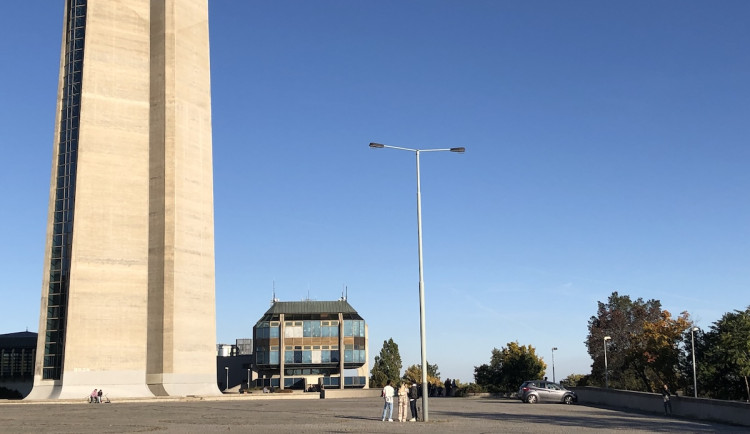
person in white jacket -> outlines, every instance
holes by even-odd
[[[392,416],[393,408],[393,403],[394,389],[391,385],[391,380],[389,379],[386,385],[382,390],[381,395],[384,399],[384,405],[382,417],[382,421],[386,421],[386,413],[388,413],[388,421],[393,422]]]
[[[407,407],[409,400],[407,396],[408,389],[405,381],[402,381],[397,393],[398,397],[398,418],[399,422],[406,422],[407,418]]]

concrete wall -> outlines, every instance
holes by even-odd
[[[95,387],[107,390],[111,398],[164,396],[217,395],[215,293],[213,189],[208,13],[208,0],[91,0],[87,1],[75,185],[73,242],[71,246],[62,374],[59,380],[42,378],[54,228],[65,224],[55,222],[55,200],[58,194],[58,164],[66,50],[62,47],[45,256],[34,388],[28,399],[83,398]]]
[[[354,398],[365,398],[380,397],[382,388],[376,388],[374,389],[326,389],[320,392],[320,399]]]
[[[671,399],[673,415],[702,420],[708,420],[739,425],[750,426],[750,403],[678,396]],[[592,387],[571,388],[578,394],[580,404],[592,404],[631,409],[646,412],[663,414],[664,409],[662,396],[658,394],[643,392],[596,388]]]

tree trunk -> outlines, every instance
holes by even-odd
[[[746,376],[744,376],[745,381],[746,385],[746,389],[748,396],[748,401],[746,402],[750,402],[750,386],[748,384],[748,377]]]

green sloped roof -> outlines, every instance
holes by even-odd
[[[327,313],[331,314],[336,313],[350,313],[357,314],[356,310],[345,300],[329,301],[321,301],[303,300],[305,301],[287,302],[276,301],[264,315],[275,314],[312,314]]]

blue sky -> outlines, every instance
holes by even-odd
[[[645,299],[656,298],[673,314],[688,310],[700,327],[707,327],[725,312],[749,306],[750,262],[750,145],[750,3],[681,1],[243,1],[213,0],[210,5],[216,246],[217,341],[227,343],[251,335],[252,325],[268,307],[275,281],[276,295],[283,301],[337,299],[347,286],[349,301],[369,323],[371,361],[389,337],[399,345],[404,366],[420,363],[415,162],[411,152],[367,148],[370,141],[411,148],[466,147],[466,154],[426,153],[421,156],[428,361],[438,364],[443,376],[472,382],[474,366],[489,362],[491,349],[514,341],[535,347],[549,365],[554,345],[556,378],[591,371],[584,343],[588,319],[613,291]],[[0,176],[6,197],[0,219],[4,249],[0,249],[0,333],[37,329],[62,18],[62,1],[17,1],[0,44],[3,59],[0,116],[6,165]]]

